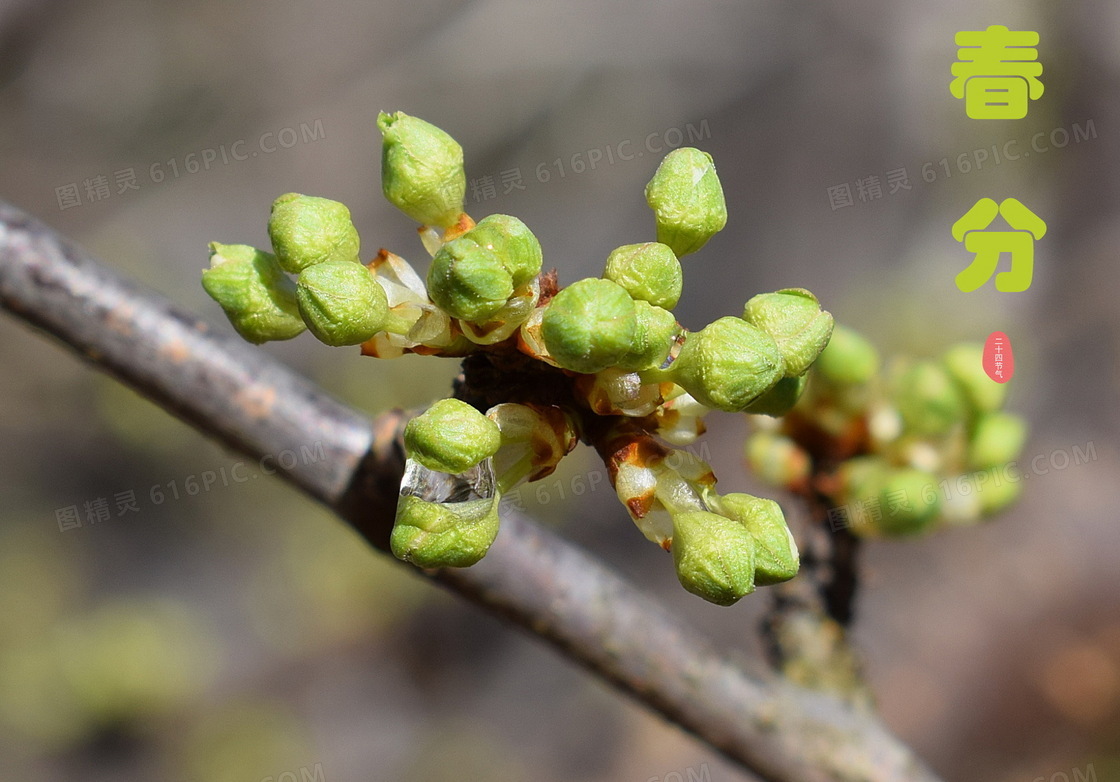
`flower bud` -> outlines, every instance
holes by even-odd
[[[452,474],[462,473],[496,453],[501,444],[501,433],[494,421],[463,401],[449,398],[437,401],[423,413],[407,422],[404,432],[404,442],[407,456],[429,469]]]
[[[769,334],[739,318],[728,316],[718,319],[701,330],[687,336],[677,358],[666,370],[670,378],[705,406],[730,412],[740,412],[776,384],[783,374],[783,360],[777,345]]]
[[[453,567],[469,567],[482,559],[497,536],[500,522],[498,510],[500,495],[496,494],[491,498],[452,503],[431,502],[412,495],[403,495],[399,498],[395,522],[390,539],[391,550],[396,557],[422,568]]]
[[[763,480],[771,485],[796,490],[807,485],[807,481],[811,470],[809,455],[789,437],[774,432],[764,431],[756,431],[748,440],[744,449],[750,469]]]
[[[681,265],[671,248],[662,243],[650,242],[622,246],[612,251],[607,260],[603,277],[619,284],[635,299],[669,310],[676,306],[682,293],[683,277]]]
[[[591,374],[617,364],[633,347],[638,328],[635,302],[622,287],[608,280],[587,278],[569,285],[552,298],[543,313],[541,332],[548,353],[559,366],[580,373]]]
[[[743,319],[770,334],[777,343],[784,360],[786,377],[797,377],[805,373],[828,343],[833,330],[833,318],[831,314],[821,310],[817,298],[808,290],[797,288],[789,288],[772,293],[758,294],[748,301],[743,312]]]
[[[836,474],[840,485],[840,499],[847,503],[864,502],[876,499],[889,468],[885,460],[879,456],[859,456],[844,461]]]
[[[836,385],[860,385],[868,383],[879,371],[880,361],[878,353],[872,344],[857,332],[838,324],[834,329],[831,338],[814,365],[814,369],[829,382]]]
[[[586,374],[576,378],[573,388],[576,395],[585,401],[589,409],[598,416],[621,415],[641,418],[654,413],[662,402],[661,387],[655,383],[643,383],[638,373],[615,367],[610,367],[593,374]]]
[[[732,493],[719,498],[720,506],[725,515],[741,523],[748,530],[755,542],[755,570],[754,581],[756,586],[770,585],[787,581],[795,576],[799,569],[799,552],[795,541],[786,523],[781,509],[777,502],[743,493]]]
[[[500,431],[501,446],[494,456],[493,463],[499,484],[506,491],[522,480],[535,481],[552,474],[562,457],[573,450],[578,441],[575,423],[571,416],[558,406],[543,406],[514,403],[501,403],[487,410],[486,417],[495,423]]]
[[[681,329],[674,315],[667,310],[642,300],[634,300],[637,329],[630,350],[618,360],[618,367],[633,371],[658,368],[664,363]]]
[[[208,295],[218,303],[237,332],[247,341],[258,344],[268,341],[291,339],[303,332],[306,327],[299,315],[295,285],[283,272],[274,255],[246,245],[223,245],[215,242],[209,244],[211,267],[203,271],[202,284]]]
[[[695,442],[706,430],[703,418],[710,410],[698,402],[681,387],[673,384],[663,396],[663,402],[654,410],[657,437],[674,445],[686,446]]]
[[[1013,481],[1004,480],[997,483],[989,483],[976,492],[981,514],[985,516],[990,516],[1006,508],[1016,501],[1023,492],[1023,480]]]
[[[432,301],[451,316],[470,322],[483,322],[499,312],[513,295],[514,289],[511,276],[494,251],[473,241],[470,237],[464,236],[444,244],[434,257],[427,276],[428,291]]]
[[[1004,412],[995,412],[982,415],[977,421],[968,446],[968,465],[970,469],[985,469],[1006,464],[1018,459],[1026,440],[1027,432],[1027,424],[1021,417]]]
[[[907,430],[918,435],[931,436],[944,434],[963,421],[967,413],[965,400],[959,388],[941,365],[932,361],[922,361],[909,368],[899,380],[894,395],[894,400]]]
[[[528,283],[540,274],[543,261],[542,249],[536,237],[524,223],[516,217],[500,214],[494,214],[483,219],[464,235],[478,244],[493,251],[502,265],[510,275],[513,287],[517,288]]]
[[[387,200],[407,215],[421,224],[446,228],[454,224],[462,213],[466,184],[462,148],[450,135],[428,122],[401,112],[390,114],[381,112],[376,123],[383,136],[382,155],[382,189]]]
[[[672,517],[674,534],[671,548],[679,581],[686,590],[718,605],[731,605],[755,588],[755,541],[745,526],[737,521],[706,511],[689,511],[676,514]]]
[[[271,241],[280,264],[288,273],[297,274],[309,266],[328,261],[357,261],[359,257],[359,236],[352,222],[349,209],[342,203],[325,198],[289,193],[278,197],[273,203],[268,228]]]
[[[684,147],[672,151],[664,158],[645,190],[646,201],[655,213],[657,241],[670,247],[678,258],[701,249],[711,237],[726,225],[727,214],[723,191],[710,155],[695,148]]]
[[[983,367],[983,344],[967,343],[954,346],[942,356],[942,363],[962,390],[973,409],[979,412],[992,412],[1000,409],[1005,401],[1009,386],[992,380],[986,373]]]
[[[937,479],[929,473],[910,468],[888,470],[882,478],[879,496],[881,516],[878,521],[879,530],[888,534],[910,534],[924,531],[939,515],[939,496],[936,489]]]
[[[385,292],[365,266],[349,261],[328,261],[305,268],[297,280],[297,294],[300,314],[310,330],[321,341],[330,346],[356,345],[368,340],[383,328],[388,317],[388,306]]]
[[[796,377],[786,377],[780,380],[771,388],[746,407],[743,412],[750,414],[778,417],[785,415],[793,408],[803,393],[807,383],[807,374]]]
[[[460,319],[459,324],[463,337],[476,344],[491,345],[506,340],[516,332],[533,314],[540,296],[540,279],[534,278],[527,283],[515,289],[505,305],[485,321],[478,323]]]

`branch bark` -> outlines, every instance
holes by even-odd
[[[387,551],[403,458],[398,441],[404,414],[390,411],[371,422],[258,350],[231,336],[212,332],[208,325],[167,300],[123,279],[34,219],[0,201],[0,306],[49,334],[97,366],[216,439],[255,458],[320,443],[327,458],[281,471],[285,479],[341,515],[381,551]],[[560,652],[695,735],[758,776],[776,782],[875,781],[934,782],[937,778],[868,711],[826,694],[799,687],[778,676],[753,676],[719,653],[704,636],[574,546],[522,517],[506,516],[498,539],[483,562],[469,569],[427,572],[433,581],[551,643]]]

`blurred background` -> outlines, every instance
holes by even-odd
[[[307,3],[12,0],[0,3],[0,197],[40,217],[111,265],[227,330],[226,320],[198,284],[209,240],[266,245],[269,203],[289,190],[335,198],[349,204],[369,258],[383,245],[424,266],[413,224],[380,197],[378,110],[404,110],[447,129],[466,149],[469,213],[512,212],[535,230],[562,283],[599,274],[611,248],[654,238],[642,190],[663,154],[684,144],[713,154],[728,200],[729,226],[687,262],[679,320],[693,329],[740,308],[754,292],[809,286],[833,314],[890,353],[935,356],[951,343],[1007,332],[1017,361],[1008,408],[1032,422],[1025,462],[1037,457],[1022,502],[982,526],[869,546],[853,636],[887,724],[949,780],[1120,779],[1120,532],[1117,523],[1117,286],[1120,280],[1120,5],[1111,0],[1061,2],[909,1],[520,3],[429,0]],[[531,639],[445,594],[369,548],[329,515],[238,455],[225,451],[10,318],[0,318],[0,779],[214,782],[393,780],[745,780],[711,750],[593,680]],[[726,610],[683,592],[664,553],[641,538],[582,449],[552,479],[521,492],[528,511],[618,568],[755,666],[765,590]],[[948,89],[956,32],[995,24],[1039,32],[1045,92],[1022,120],[971,121]],[[415,357],[379,362],[305,338],[260,348],[366,411],[421,405],[447,394],[455,361]],[[1048,223],[1028,292],[958,291],[953,280],[970,259],[948,229],[979,197],[1017,197]],[[716,414],[704,447],[726,490],[766,491],[743,468],[744,417]],[[318,458],[309,443],[283,458]]]

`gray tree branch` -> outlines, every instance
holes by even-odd
[[[218,332],[171,302],[124,279],[23,212],[0,201],[0,306],[49,334],[97,366],[224,444],[256,458],[320,442],[327,458],[293,466],[282,477],[339,514],[381,550],[386,552],[403,462],[398,440],[404,415],[392,411],[371,422],[250,345]],[[937,778],[867,710],[848,705],[838,698],[799,687],[777,676],[753,676],[719,653],[705,637],[580,550],[522,517],[506,516],[498,539],[483,562],[469,569],[428,572],[428,577],[464,598],[509,619],[761,777],[776,782],[875,781],[934,782]]]

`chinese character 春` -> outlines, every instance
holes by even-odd
[[[961,218],[951,227],[955,240],[964,242],[966,250],[976,254],[971,264],[956,276],[956,285],[963,292],[974,291],[989,281],[995,272],[1002,252],[1011,255],[1011,270],[996,275],[996,289],[1001,292],[1020,292],[1029,289],[1033,276],[1034,242],[1046,234],[1046,224],[1015,198],[1009,198],[997,205],[993,199],[983,197]],[[986,231],[997,215],[1002,215],[1013,231]]]
[[[953,64],[951,70],[954,77],[950,85],[950,91],[957,99],[964,98],[967,116],[974,119],[1019,119],[1027,116],[1028,100],[1036,100],[1043,94],[1044,86],[1037,78],[1042,72],[1042,65],[1037,60],[1038,33],[1030,31],[1011,31],[1003,25],[993,25],[982,31],[962,31],[957,33],[955,41],[958,46],[958,62]]]

